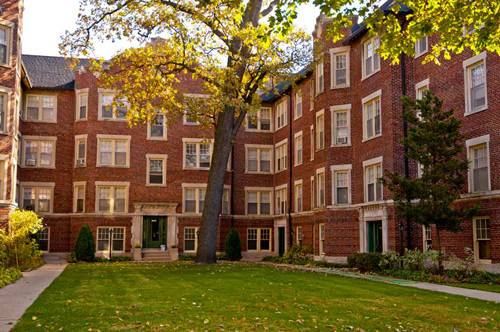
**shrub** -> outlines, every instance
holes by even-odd
[[[277,256],[267,256],[263,257],[262,261],[265,262],[279,263],[283,263],[283,257]]]
[[[124,262],[133,261],[133,258],[129,256],[124,255],[122,256],[112,256],[110,260],[112,262]]]
[[[380,270],[380,263],[382,258],[382,254],[378,253],[355,253],[355,254],[348,256],[348,266],[356,268],[362,272],[374,272]]]
[[[20,278],[21,278],[22,274],[20,270],[16,268],[0,268],[0,288],[2,288],[9,284],[14,282]]]
[[[194,255],[179,255],[178,258],[179,261],[194,261],[195,257]]]
[[[92,233],[90,229],[89,225],[86,225],[81,228],[76,241],[74,252],[75,250],[76,259],[84,261],[91,262],[95,261],[95,241]]]
[[[225,251],[227,259],[233,261],[238,261],[242,259],[242,253],[241,242],[239,234],[236,230],[232,229],[231,230],[228,235],[225,242]]]
[[[67,261],[69,263],[76,263],[77,261],[76,254],[73,250],[69,255]]]
[[[383,269],[396,269],[400,267],[400,263],[401,259],[400,255],[396,252],[392,251],[387,251],[382,254],[382,256],[379,266]]]
[[[310,263],[313,259],[313,250],[312,246],[308,245],[303,245],[297,244],[290,247],[283,257],[283,262],[288,264],[303,265]]]

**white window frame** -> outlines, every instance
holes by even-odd
[[[22,148],[21,163],[21,167],[26,168],[35,168],[52,169],[56,169],[56,149],[57,137],[53,136],[22,136]],[[37,156],[36,165],[31,166],[25,165],[26,154],[26,141],[37,142]],[[52,158],[51,165],[43,166],[45,165],[40,165],[41,157],[41,149],[40,144],[43,142],[52,142]]]
[[[472,163],[474,162],[473,157],[472,150],[481,146],[486,146],[487,157],[488,177],[488,191],[491,191],[491,172],[490,149],[490,134],[481,136],[467,140],[466,139],[467,159],[469,161],[468,176],[468,188],[469,193],[480,193],[484,191],[474,191],[474,184],[473,167]]]
[[[166,179],[167,171],[166,173],[167,165],[168,155],[162,154],[146,154],[147,163],[146,174],[146,186],[159,187],[165,187],[166,185]],[[162,184],[150,183],[150,161],[153,160],[160,160],[163,162],[162,173]]]
[[[352,204],[351,189],[352,185],[351,180],[352,164],[348,164],[344,165],[332,165],[330,168],[331,172],[332,184],[332,205],[348,205]],[[337,203],[337,187],[336,174],[338,173],[346,173],[347,175],[348,187],[347,185],[348,191],[348,203]]]
[[[247,228],[247,251],[252,252],[271,252],[272,250],[272,228],[261,227],[261,228],[254,227],[251,227]],[[256,238],[257,245],[257,249],[248,249],[249,230],[257,230],[257,240]],[[261,248],[262,230],[268,230],[269,234],[269,240],[268,238],[269,244],[269,249],[266,250]]]
[[[315,195],[316,197],[315,188],[315,177],[314,175],[310,177],[310,202],[311,206],[310,210],[313,210],[315,207]]]
[[[375,35],[367,39],[362,42],[362,81],[372,76],[381,70],[381,65],[382,63],[380,55],[378,55],[379,61],[379,68],[376,70],[374,70],[375,61],[374,61],[376,53],[375,44],[375,42],[378,38],[378,43],[380,47],[380,41],[379,36]],[[366,73],[366,66],[367,46],[370,42],[372,45],[372,58],[371,62],[372,66],[372,72],[369,74]]]
[[[113,103],[115,100],[117,92],[114,90],[107,89],[103,89],[99,88],[98,91],[98,120],[101,121],[114,121],[125,122],[129,121],[125,118],[118,118],[116,114],[116,107],[112,105],[112,118],[103,118],[102,115],[102,100],[104,95],[112,95],[113,97]],[[128,111],[129,104],[128,106],[128,104],[125,100],[124,105],[126,110]]]
[[[109,135],[97,134],[97,150],[96,167],[100,167],[123,168],[130,168],[130,147],[131,135]],[[112,155],[111,164],[109,165],[102,164],[100,158],[100,144],[101,140],[106,141],[112,141],[112,147],[114,147],[117,141],[126,141],[126,161],[125,165],[115,165],[116,160],[115,159],[115,149],[112,148]]]
[[[315,120],[316,128],[316,135],[315,139],[316,151],[320,151],[324,149],[325,149],[326,144],[325,129],[325,114],[324,109],[320,110],[321,111],[316,112]],[[322,141],[321,138],[321,133],[322,135]]]
[[[75,122],[82,121],[86,121],[88,118],[89,107],[89,103],[88,96],[89,90],[88,88],[84,88],[84,89],[75,90],[76,103],[75,118]],[[80,97],[85,95],[86,99],[86,108],[85,117],[83,118],[80,117],[80,113],[81,101]]]
[[[351,104],[346,104],[344,105],[335,105],[330,107],[331,115],[331,147],[342,147],[351,145]],[[338,113],[344,113],[344,111],[347,115],[347,125],[348,129],[347,144],[341,144],[337,143],[336,134],[337,134],[336,115]]]
[[[415,42],[415,59],[423,55],[428,52],[429,46],[429,41],[427,36],[425,36]],[[421,44],[420,44],[422,40],[426,40],[426,47],[425,49],[421,49]]]
[[[295,101],[294,106],[295,104],[294,111],[294,120],[296,120],[302,117],[303,113],[303,94],[301,89],[300,89],[295,93],[294,98],[295,96],[294,101]],[[300,109],[300,114],[299,112]]]
[[[246,120],[245,131],[250,132],[262,132],[271,133],[273,130],[273,117],[272,108],[268,107],[261,107],[260,109],[256,111],[257,129],[249,128],[250,115],[248,113],[246,116]],[[269,130],[262,129],[262,124],[261,122],[262,116],[261,114],[263,109],[269,112],[269,119],[270,123]]]
[[[12,93],[12,89],[5,87],[0,86],[0,94],[3,95],[4,99],[4,106],[3,104],[4,110],[3,118],[4,119],[0,119],[1,122],[3,120],[4,126],[3,130],[0,130],[1,135],[2,134],[9,134],[9,130],[10,126],[9,124],[10,116],[10,112]],[[18,110],[14,109],[14,131],[18,130],[18,114],[16,114]],[[17,96],[16,98],[16,102],[18,102]],[[14,133],[15,136],[17,136],[17,133]]]
[[[319,255],[321,256],[325,256],[325,252],[326,236],[326,227],[325,223],[320,223],[318,226],[318,237],[319,241],[318,246]],[[323,227],[323,232],[322,230]]]
[[[316,92],[315,96],[319,95],[324,92],[324,63],[322,58],[318,63],[315,64],[315,76]]]
[[[313,161],[315,156],[315,134],[314,125],[311,125],[310,128],[310,161]]]
[[[294,183],[294,210],[297,214],[304,211],[304,201],[303,184],[303,180],[296,180]],[[301,200],[300,208],[299,210],[299,205],[298,203],[299,195]],[[299,193],[299,187],[300,189],[300,196]]]
[[[284,99],[278,103],[276,107],[275,121],[276,127],[276,131],[287,126],[288,120],[288,114],[287,105],[288,103],[286,99]],[[278,121],[283,114],[283,123],[279,123],[282,121]]]
[[[465,116],[477,113],[488,109],[488,97],[487,74],[487,65],[486,60],[487,54],[485,50],[483,52],[466,60],[463,62],[464,74],[465,98]],[[470,91],[472,86],[470,76],[470,71],[475,67],[481,64],[484,64],[485,78],[484,88],[485,90],[485,104],[479,108],[474,110],[472,108],[471,101],[471,95]]]
[[[56,94],[40,94],[30,93],[25,96],[26,100],[24,109],[24,113],[23,120],[26,122],[49,123],[57,123],[58,103],[58,95]],[[54,100],[54,119],[50,120],[42,120],[43,97],[52,97]],[[27,118],[28,108],[28,98],[31,97],[38,97],[39,101],[38,102],[38,119],[29,119]]]
[[[422,232],[423,248],[422,246],[423,252],[425,252],[433,249],[427,247],[427,241],[430,240],[431,242],[431,248],[432,246],[432,230],[431,226],[428,226],[422,225]],[[427,229],[429,229],[430,236],[428,238]]]
[[[74,159],[75,157],[74,163],[75,167],[86,167],[87,155],[87,141],[88,135],[86,134],[82,134],[84,135],[76,135],[75,138],[75,154]],[[84,158],[78,158],[79,148],[79,144],[80,142],[84,142],[85,146]],[[79,159],[83,159],[83,163],[82,161],[79,165]]]
[[[479,256],[479,246],[478,241],[477,230],[477,224],[478,220],[482,220],[487,219],[490,221],[490,235],[489,242],[490,240],[490,245],[492,244],[491,233],[491,226],[492,222],[490,216],[477,216],[473,218],[472,226],[473,228],[473,243],[474,257],[477,262],[485,264],[491,264],[493,260],[487,259],[480,259]]]
[[[76,213],[85,213],[86,199],[86,181],[79,181],[77,182],[73,182],[73,212]],[[82,188],[83,186],[83,211],[79,212],[77,212],[78,188]]]
[[[183,146],[183,170],[209,170],[211,166],[207,167],[200,167],[200,158],[201,154],[200,145],[203,144],[209,144],[210,148],[210,166],[212,163],[213,149],[213,145],[214,139],[192,138],[182,138]],[[197,159],[195,167],[186,167],[186,144],[196,144],[196,159]]]
[[[156,137],[151,135],[151,127],[152,129],[151,123],[149,120],[147,123],[147,140],[162,141],[166,141],[167,139],[167,119],[165,114],[157,114],[157,116],[162,116],[163,118],[163,136],[161,137]]]
[[[382,90],[380,89],[362,99],[363,136],[362,143],[382,136],[383,132],[383,119],[382,114],[383,116],[382,107]],[[375,133],[375,116],[376,114],[374,106],[373,108],[373,136],[368,137],[367,128],[367,119],[368,121],[366,110],[368,104],[374,104],[378,100],[380,107],[380,133],[378,134]]]
[[[335,89],[346,88],[350,86],[350,46],[345,46],[343,47],[339,47],[330,49],[331,67],[331,89]],[[346,55],[346,83],[342,84],[336,84],[336,56]]]
[[[273,215],[274,207],[274,198],[273,191],[274,193],[274,188],[270,187],[245,187],[245,215],[266,216],[271,216]],[[249,214],[248,211],[248,193],[250,193],[251,192],[256,192],[257,194],[257,214]],[[270,201],[269,199],[270,209],[270,213],[268,214],[262,214],[260,210],[261,210],[261,203],[262,205],[261,194],[264,192],[269,193]]]
[[[199,227],[197,226],[185,226],[183,232],[183,252],[186,253],[194,253],[197,251],[198,243],[198,239]],[[186,236],[186,229],[194,229],[195,238],[194,239],[194,246],[194,250],[186,250],[186,244],[185,246],[186,240],[193,240],[193,239],[187,239]]]
[[[95,213],[102,214],[107,214],[105,215],[114,214],[116,215],[121,214],[128,214],[129,198],[129,192],[130,182],[122,182],[100,181],[95,181]],[[99,212],[99,187],[111,187],[110,194],[110,212]],[[118,188],[125,188],[125,211],[121,212],[113,212],[114,206],[114,192]]]
[[[314,81],[312,78],[309,82],[309,101],[310,105],[309,111],[313,111],[314,109],[314,100],[315,96],[314,89]]]
[[[7,200],[7,186],[8,180],[9,164],[10,156],[6,154],[0,154],[0,166],[3,162],[3,166],[0,170],[0,203],[11,203],[11,200]],[[13,199],[15,196],[15,183],[12,183],[12,187],[11,196]],[[17,165],[12,165],[12,174],[17,174]],[[11,181],[14,182],[16,181]]]
[[[298,166],[303,164],[304,159],[303,138],[303,132],[302,130],[294,134],[294,166]],[[297,143],[300,138],[300,144]],[[300,155],[299,152],[299,144],[300,146]],[[300,161],[299,158],[299,154],[300,156]]]
[[[221,215],[226,216],[231,215],[231,187],[228,185],[224,185],[223,194],[222,199]],[[223,213],[223,208],[225,203],[224,201],[224,197],[226,194],[227,191],[227,199],[228,197],[227,204],[227,213]]]
[[[197,126],[201,124],[197,121],[193,121],[195,120],[187,121],[189,120],[187,114],[188,116],[188,110],[184,110],[183,113],[183,125],[188,125]],[[207,94],[184,94],[183,96],[187,98],[196,99],[207,99],[212,97],[211,95]]]
[[[122,226],[98,226],[96,230],[96,252],[99,253],[108,253],[110,248],[112,253],[124,253],[126,250],[126,227]],[[108,229],[108,238],[107,240],[109,245],[110,240],[109,238],[110,232],[109,234],[109,229],[113,229],[113,233],[111,234],[114,234],[114,229],[118,229],[123,229],[123,250],[113,250],[113,243],[114,239],[111,239],[111,247],[106,250],[99,250],[99,245],[98,245],[100,240],[99,237],[99,229]]]
[[[275,200],[275,205],[276,209],[274,214],[277,215],[283,215],[287,213],[288,207],[288,188],[287,184],[285,184],[275,187],[275,192],[274,196]],[[280,203],[284,202],[284,209],[282,212],[281,209]],[[277,200],[280,199],[280,201]]]
[[[271,174],[273,173],[274,153],[274,146],[272,145],[247,144],[246,144],[245,145],[245,173],[248,174]],[[257,150],[257,171],[250,171],[248,168],[248,150]],[[262,171],[260,165],[261,160],[261,156],[260,152],[263,150],[267,150],[269,152],[270,160],[269,159],[270,164],[270,168],[269,172]]]
[[[326,184],[326,176],[325,167],[321,167],[323,168],[316,169],[316,198],[317,196],[316,205],[318,207],[322,207],[326,206],[327,199]],[[323,201],[320,201],[321,195],[320,196],[321,190],[323,190]],[[323,179],[323,180],[320,186],[320,181],[319,181],[321,174]]]
[[[47,250],[45,251],[42,250],[43,253],[47,253],[50,252],[50,227],[45,227],[40,231],[44,231],[47,230]],[[39,241],[44,240],[46,239],[41,239],[39,236]]]
[[[284,171],[288,169],[288,139],[284,139],[276,144],[275,147],[275,154],[274,152],[275,160],[275,173],[278,173]],[[283,161],[283,167],[282,169],[278,169],[278,165],[282,163],[278,163],[279,160]]]
[[[297,244],[302,245],[303,240],[304,236],[303,231],[303,227],[301,226],[296,226],[296,242]]]
[[[19,203],[21,204],[21,208],[25,209],[24,202],[24,188],[31,188],[35,189],[35,212],[38,214],[49,214],[53,213],[54,197],[54,192],[55,182],[20,182],[20,194],[21,198]],[[50,201],[49,212],[38,212],[38,205],[39,197],[38,192],[39,188],[49,188],[51,196]]]
[[[186,215],[201,215],[202,213],[202,208],[200,205],[200,194],[201,190],[205,190],[205,194],[206,194],[206,190],[207,184],[205,183],[182,183],[182,213]],[[195,212],[187,212],[186,209],[185,198],[186,200],[186,190],[195,190]],[[203,201],[204,203],[204,198]]]
[[[383,195],[384,188],[383,184],[380,184],[381,188],[381,193],[382,197],[377,197],[377,181],[378,177],[377,170],[377,166],[381,166],[382,177],[384,169],[383,162],[383,157],[381,156],[363,162],[363,175],[364,199],[365,203],[375,203],[380,202],[384,200]],[[375,201],[369,201],[368,199],[368,168],[375,168],[374,173],[375,178],[374,187],[374,195]]]
[[[415,85],[415,95],[417,100],[421,100],[423,97],[423,91],[425,91],[429,90],[430,82],[429,78],[426,79],[419,82]]]
[[[12,54],[14,46],[13,43],[14,39],[13,34],[15,27],[15,23],[7,20],[3,19],[0,18],[0,27],[6,30],[7,47],[6,50],[6,63],[0,63],[0,66],[7,68],[12,68],[12,61],[13,57]]]

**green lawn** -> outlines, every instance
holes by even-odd
[[[292,271],[259,265],[227,263],[215,266],[202,266],[189,263],[154,264],[120,263],[70,265],[41,295],[27,311],[20,322],[15,326],[14,331],[40,331],[47,330],[80,331],[139,330],[211,330],[241,331],[256,330],[282,331],[305,330],[389,330],[438,330],[442,331],[491,330],[498,328],[500,305],[488,302],[364,280],[299,271]]]
[[[457,287],[486,291],[498,293],[500,293],[500,284],[476,284],[462,283],[459,283],[455,284],[445,284],[447,285]]]

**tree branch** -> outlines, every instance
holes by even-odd
[[[275,6],[277,6],[279,2],[279,0],[273,0],[267,8],[260,12],[261,17],[264,17],[268,15],[274,10]]]

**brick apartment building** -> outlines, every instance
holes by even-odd
[[[463,123],[465,157],[470,160],[469,180],[459,204],[481,204],[480,214],[455,234],[445,233],[442,244],[446,251],[464,257],[464,247],[473,248],[477,261],[500,263],[500,102],[494,97],[500,95],[500,57],[487,51],[475,56],[467,51],[439,65],[421,63],[433,42],[433,37],[418,42],[416,57],[405,56],[400,65],[392,65],[373,52],[379,42],[376,37],[369,38],[364,24],[355,24],[342,41],[333,43],[322,35],[329,20],[319,16],[313,36],[324,43],[324,60],[307,71],[296,89],[281,87],[280,93],[263,96],[263,104],[254,121],[248,121],[238,134],[226,176],[217,248],[221,251],[232,223],[241,236],[244,256],[256,258],[284,252],[291,242],[313,245],[316,257],[343,262],[348,255],[357,252],[399,250],[408,244],[426,250],[435,244],[434,229],[412,224],[408,231],[406,221],[396,218],[391,193],[376,181],[385,169],[405,172],[404,150],[398,141],[403,135],[401,95],[405,94],[418,98],[427,88],[444,100],[446,108],[452,108]],[[128,127],[123,110],[111,111],[106,106],[113,100],[113,92],[99,89],[95,75],[82,67],[72,73],[63,58],[21,54],[23,3],[18,0],[3,1],[0,23],[0,198],[2,219],[5,224],[9,211],[17,207],[33,209],[43,216],[47,227],[41,237],[41,247],[48,252],[70,252],[82,225],[89,224],[94,234],[98,253],[129,254],[138,258],[166,245],[166,254],[195,253],[210,159],[210,134],[185,115],[168,127],[161,116],[154,123]],[[184,93],[204,97],[200,85],[186,77],[180,77]],[[410,160],[408,167],[409,176],[418,176],[418,166]]]

